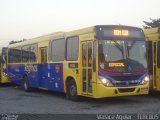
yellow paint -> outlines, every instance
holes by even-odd
[[[153,34],[160,33],[160,27],[158,28],[145,29],[144,30],[145,35],[149,35]]]
[[[1,75],[1,78],[0,83],[9,83],[8,78],[7,80],[7,76]]]
[[[38,71],[37,66],[38,65],[25,65],[25,71],[31,72],[32,71],[37,72]]]
[[[125,66],[124,63],[109,63],[109,67],[124,67]]]
[[[151,42],[152,47],[152,56],[148,56],[148,59],[152,59],[152,66],[154,67],[148,69],[154,70],[153,71],[153,73],[150,73],[150,80],[151,78],[150,85],[151,89],[158,91],[160,91],[160,68],[158,66],[158,61],[157,63],[158,59],[157,60],[158,56],[158,49],[157,47],[160,47],[160,46],[158,46],[158,42],[160,42],[160,28],[153,28],[149,29],[145,29],[144,32],[146,37],[146,41],[149,42]],[[150,55],[151,55],[151,54],[147,54]]]
[[[2,63],[0,63],[0,83],[8,83],[9,82],[7,78],[7,75],[3,73],[4,64]],[[0,59],[2,59],[2,48],[0,48]],[[5,67],[6,67],[6,66],[5,65]]]
[[[101,84],[97,84],[96,87],[97,85],[96,91],[95,89],[96,92],[93,97],[96,98],[111,97],[122,96],[135,95],[148,94],[149,86],[149,84],[137,86],[127,87],[105,87],[105,86]],[[134,88],[136,89],[132,92],[128,92],[120,93],[118,89],[120,88]],[[145,87],[147,90],[148,91],[143,91],[140,89],[144,89]],[[136,92],[138,91],[139,88],[140,90],[140,92]],[[115,91],[119,92],[116,94]]]

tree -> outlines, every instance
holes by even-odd
[[[151,28],[160,27],[160,18],[158,19],[151,19],[150,17],[151,22],[143,21],[145,25],[143,25],[143,28],[147,29]]]

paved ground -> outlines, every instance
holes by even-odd
[[[105,114],[114,113],[160,113],[160,92],[153,93],[149,95],[141,96],[120,97],[113,98],[97,99],[93,99],[87,98],[80,102],[76,102],[70,101],[66,99],[64,94],[39,90],[35,90],[31,92],[28,93],[24,92],[22,88],[18,87],[11,85],[13,86],[0,86],[0,113],[17,113],[15,114],[22,113],[39,113],[37,114],[44,113],[51,113],[64,114],[62,113],[71,114],[82,113],[91,114],[96,113],[94,114],[101,113]]]

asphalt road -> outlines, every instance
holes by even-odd
[[[13,86],[0,86],[0,113],[21,114],[26,113],[35,114],[33,113],[40,114],[51,114],[79,114],[83,113],[88,114],[101,114],[119,113],[117,114],[124,113],[129,113],[127,114],[134,113],[160,113],[160,92],[156,92],[149,95],[138,96],[120,97],[111,98],[97,99],[86,98],[82,101],[78,102],[74,102],[66,99],[65,94],[53,92],[50,92],[42,90],[32,90],[34,91],[28,93],[23,91],[23,89],[19,87],[15,86],[11,85]]]

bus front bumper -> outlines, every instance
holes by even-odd
[[[107,87],[102,84],[97,84],[97,90],[95,95],[94,98],[100,98],[109,97],[124,96],[137,95],[148,94],[149,92],[149,83],[148,83],[144,85],[135,86],[123,87]]]

